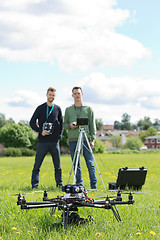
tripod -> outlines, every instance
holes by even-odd
[[[79,126],[79,133],[80,131],[79,135],[75,151],[72,163],[72,165],[68,181],[68,185],[69,184],[72,171],[74,165],[75,165],[74,170],[74,175],[73,184],[75,184],[75,182],[77,171],[78,163],[81,151],[82,148],[83,150],[83,146],[86,147],[87,150],[91,153],[96,166],[103,185],[106,192],[107,192],[106,188],[104,183],[100,172],[98,166],[94,157],[93,152],[92,150],[86,134],[85,130],[83,126]],[[87,143],[88,147],[88,149],[83,143],[83,139],[85,139]]]

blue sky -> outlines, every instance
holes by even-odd
[[[1,81],[0,94],[0,113],[4,113],[7,119],[11,117],[17,122],[21,120],[30,120],[35,108],[46,100],[46,91],[48,87],[52,86],[57,89],[57,94],[55,103],[61,106],[63,114],[67,106],[72,104],[71,90],[75,85],[82,86],[84,93],[83,99],[85,104],[89,105],[93,108],[96,118],[101,118],[105,124],[113,124],[115,120],[121,121],[123,113],[128,113],[131,117],[131,122],[135,123],[146,116],[150,117],[153,122],[155,118],[159,118],[160,100],[160,51],[159,44],[160,40],[159,19],[159,14],[160,4],[159,0],[148,1],[109,0],[23,0],[1,0],[0,5],[0,74]]]

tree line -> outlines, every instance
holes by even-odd
[[[6,119],[4,114],[0,113],[0,143],[4,145],[5,149],[4,155],[9,156],[20,156],[24,155],[25,156],[34,155],[35,153],[37,143],[37,139],[38,133],[34,132],[29,125],[29,121],[25,121],[21,120],[17,125],[12,118],[8,120]],[[67,129],[66,131],[64,128],[62,137],[60,140],[60,146],[64,148],[68,148],[69,145],[68,140],[68,136]],[[100,142],[97,138],[95,141],[95,145],[94,152],[97,153],[101,153],[105,151],[105,148],[101,141]]]
[[[0,143],[5,146],[5,155],[10,156],[19,156],[23,155],[26,156],[34,155],[36,147],[37,141],[37,136],[38,134],[33,131],[30,127],[28,121],[21,120],[17,125],[12,118],[7,121],[4,114],[0,113]],[[111,141],[113,146],[118,148],[122,148],[139,149],[143,145],[145,137],[153,135],[157,135],[158,133],[156,128],[160,125],[160,120],[157,119],[152,123],[149,117],[144,117],[144,119],[140,119],[137,124],[133,124],[130,122],[131,116],[126,113],[123,113],[121,122],[117,121],[114,122],[114,129],[121,130],[131,130],[140,129],[141,131],[139,136],[128,139],[126,145],[122,147],[121,139],[120,135],[119,137],[111,136]],[[94,153],[102,153],[105,151],[105,147],[100,140],[96,139],[95,144]],[[67,130],[64,129],[62,137],[60,141],[60,146],[68,148],[68,135]],[[103,130],[103,121],[100,119],[96,119],[96,126],[97,130]]]
[[[137,123],[131,123],[131,116],[128,114],[123,112],[121,121],[119,121],[115,120],[113,126],[114,124],[114,129],[121,130],[138,130],[138,129],[142,130],[146,130],[150,127],[152,127],[156,128],[160,127],[160,121],[159,119],[155,119],[153,123],[150,118],[151,117],[146,116],[142,119],[138,120]],[[2,113],[0,113],[0,130],[4,125],[8,125],[12,123],[15,123],[15,121],[11,118],[7,120],[5,117],[6,116]],[[96,126],[97,130],[103,130],[103,126],[104,124],[102,120],[97,118],[96,120],[95,118]],[[26,125],[29,125],[29,122],[27,121],[22,120],[18,123],[22,123]]]
[[[150,118],[150,117],[145,116],[143,119],[138,120],[136,124],[131,123],[131,116],[129,114],[125,113],[122,115],[122,119],[121,122],[117,121],[118,120],[114,121],[114,129],[121,130],[146,130],[151,127],[156,128],[160,127],[160,121],[159,119],[155,119],[153,123]]]

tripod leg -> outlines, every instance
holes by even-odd
[[[94,157],[94,155],[89,142],[86,134],[85,131],[83,131],[85,138],[86,141],[89,149],[87,150],[90,151],[91,155],[92,153],[93,159],[94,161],[98,172],[100,177],[106,193],[107,191],[104,183],[100,172],[98,166]]]
[[[73,185],[75,182],[77,171],[78,163],[79,159],[82,146],[82,131],[80,131],[80,132],[77,143],[76,148],[74,154],[73,160],[72,161],[72,165],[68,181],[68,185],[69,184],[72,171],[73,167],[74,166],[75,166],[74,169],[74,176]]]

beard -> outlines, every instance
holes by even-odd
[[[54,100],[54,98],[50,98],[52,97],[48,98],[48,102],[52,103]]]

